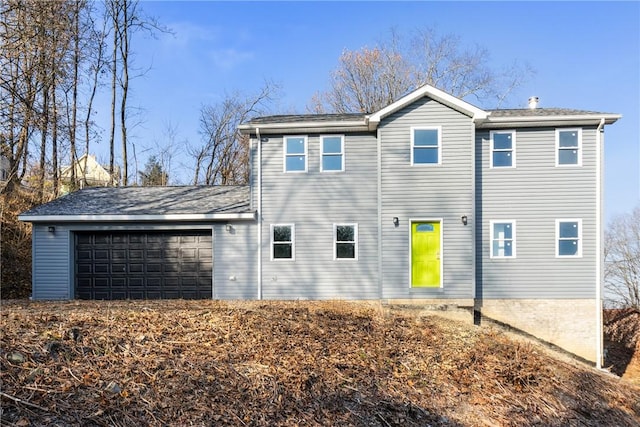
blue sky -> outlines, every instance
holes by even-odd
[[[157,144],[166,145],[166,129],[169,124],[175,131],[175,153],[170,173],[173,184],[187,184],[192,177],[191,163],[186,156],[186,142],[195,146],[201,141],[198,132],[201,105],[218,102],[226,92],[254,93],[266,79],[279,83],[283,91],[275,112],[303,112],[313,94],[327,87],[329,77],[343,49],[356,50],[385,38],[390,28],[395,27],[403,32],[430,27],[441,33],[454,33],[467,45],[478,44],[487,48],[497,69],[516,60],[526,61],[535,68],[536,74],[516,92],[509,107],[525,107],[528,96],[540,96],[540,107],[563,107],[623,114],[623,118],[605,130],[605,213],[607,218],[629,211],[640,202],[640,2],[277,2],[145,1],[140,4],[144,11],[172,30],[173,34],[159,34],[154,38],[138,35],[133,44],[136,66],[147,71],[132,82],[131,105],[139,110],[131,121],[137,123],[132,132],[140,169]],[[108,103],[104,98],[98,105],[98,124],[108,129]],[[106,136],[95,151],[101,159],[107,158]]]

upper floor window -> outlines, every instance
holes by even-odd
[[[295,249],[295,228],[293,224],[279,224],[271,226],[271,259],[294,259]]]
[[[516,254],[516,248],[515,244],[516,240],[515,229],[515,221],[511,220],[505,221],[490,221],[491,243],[491,258],[515,258]]]
[[[556,157],[556,166],[568,165],[581,166],[581,155],[582,133],[582,129],[556,129],[556,146],[557,150]]]
[[[412,164],[441,164],[441,127],[422,127],[420,128],[411,128],[411,160]]]
[[[334,224],[334,259],[357,259],[357,224]]]
[[[321,136],[321,172],[340,171],[344,171],[344,137],[340,135],[334,136]]]
[[[284,138],[284,172],[307,172],[307,136],[289,136]]]
[[[556,257],[582,257],[582,235],[581,225],[582,223],[580,219],[560,219],[556,221]]]
[[[516,135],[515,131],[490,131],[491,149],[491,168],[510,167],[515,167],[515,153]]]

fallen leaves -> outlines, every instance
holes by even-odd
[[[1,419],[5,423],[88,425],[241,425],[253,426],[336,425],[396,426],[574,424],[631,426],[640,423],[640,405],[637,401],[638,389],[577,364],[552,359],[534,345],[512,341],[496,331],[469,326],[432,316],[417,316],[368,304],[333,302],[224,302],[217,301],[31,302],[3,302],[2,307],[2,345],[0,349],[0,375],[3,393]],[[22,354],[23,362],[12,361],[11,354]]]

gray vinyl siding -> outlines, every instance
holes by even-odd
[[[473,198],[472,146],[473,138],[473,126],[470,118],[439,103],[425,98],[389,116],[380,125],[382,176],[382,276],[383,280],[382,299],[442,298],[473,298],[473,279],[472,224],[464,226],[461,221],[462,215],[467,215],[471,221]],[[442,289],[410,288],[410,220],[442,219]],[[441,165],[411,165],[411,126],[441,126]],[[393,217],[399,217],[399,226],[395,227],[392,222]]]
[[[257,226],[255,221],[243,222],[230,223],[232,229],[228,232],[225,224],[215,224],[214,229],[214,265],[213,269],[214,281],[213,298],[226,300],[237,299],[258,299],[258,293],[257,268],[256,264],[257,256],[257,237],[256,232]]]
[[[32,234],[33,238],[32,247],[33,254],[32,281],[32,298],[36,300],[53,300],[72,299],[73,295],[70,277],[72,266],[70,232],[67,226],[55,224],[55,233],[48,232],[48,225],[34,224]]]
[[[268,142],[262,142],[262,251],[263,299],[375,299],[379,298],[377,267],[377,197],[376,170],[377,164],[376,139],[374,133],[344,134],[345,172],[320,172],[320,134],[308,134],[308,171],[304,173],[283,173],[283,136],[269,136]],[[333,225],[337,224],[358,223],[358,260],[333,260]],[[271,244],[270,227],[274,224],[295,224],[295,260],[271,260]],[[254,185],[257,177],[257,168],[254,167]],[[257,156],[254,143],[254,161]]]
[[[556,167],[555,127],[535,129],[517,129],[516,134],[516,168],[489,169],[490,148],[489,131],[478,131],[476,143],[477,270],[477,297],[486,299],[499,298],[529,298],[533,299],[570,298],[595,298],[597,256],[596,251],[597,222],[596,217],[596,169],[597,165],[596,132],[595,128],[583,128],[582,139],[582,166]],[[582,258],[556,258],[556,219],[582,219]],[[490,259],[490,220],[516,220],[516,259]]]

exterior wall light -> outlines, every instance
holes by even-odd
[[[53,226],[48,226],[48,232],[50,233],[54,233],[55,231],[55,227]]]
[[[398,227],[397,226],[399,225],[399,218],[397,217],[393,217],[393,222],[394,226]]]
[[[466,226],[468,223],[468,217],[465,215],[464,214],[461,218],[461,220],[462,224]]]
[[[230,233],[233,231],[233,226],[230,224],[226,224],[225,227],[226,231]]]

